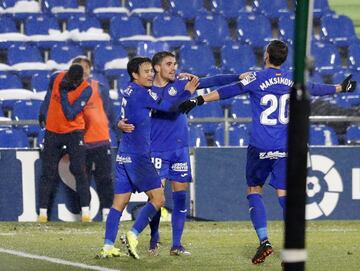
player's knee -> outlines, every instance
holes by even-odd
[[[262,187],[260,186],[249,186],[247,190],[248,194],[262,194]]]
[[[159,209],[165,205],[165,196],[163,195],[157,195],[153,197],[151,201],[154,206],[158,209]]]

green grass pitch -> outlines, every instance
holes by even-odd
[[[269,223],[269,231],[270,239],[274,247],[274,253],[268,257],[265,263],[256,266],[251,263],[251,258],[254,254],[258,243],[250,222],[187,222],[182,244],[192,252],[191,257],[179,257],[169,256],[169,250],[171,243],[171,225],[167,222],[161,223],[161,231],[162,245],[159,256],[151,257],[147,255],[149,232],[147,228],[140,237],[139,248],[140,260],[135,260],[129,257],[98,260],[93,257],[102,246],[104,233],[104,223],[50,223],[46,224],[30,223],[0,223],[0,248],[18,251],[101,267],[122,270],[244,270],[280,270],[280,253],[283,243],[283,224],[277,221]],[[307,270],[336,270],[347,271],[360,270],[360,221],[317,221],[308,223],[307,230],[307,245],[308,253]],[[44,270],[87,270],[74,267],[62,265],[40,260],[25,258],[0,252],[0,270],[8,271],[17,270],[39,271]],[[128,230],[132,223],[126,222],[121,224],[121,232]]]

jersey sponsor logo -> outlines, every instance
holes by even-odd
[[[121,156],[117,155],[116,158],[116,162],[120,163],[118,164],[132,163],[131,157],[127,156]]]
[[[159,99],[158,98],[158,95],[150,89],[148,89],[148,92],[151,97],[155,100]]]
[[[324,215],[329,216],[335,209],[339,200],[340,194],[343,190],[343,183],[340,174],[334,166],[335,162],[331,159],[323,155],[312,155],[308,157],[308,173],[306,189],[308,200],[306,207],[306,219],[315,219]]]
[[[284,85],[291,87],[293,86],[294,82],[291,80],[287,78],[281,77],[273,77],[275,78],[270,78],[261,83],[260,86],[261,90],[264,90],[273,85],[279,84]]]
[[[188,170],[188,163],[186,162],[184,163],[174,163],[171,167],[171,168],[173,171],[182,172],[187,172]]]
[[[177,93],[176,87],[175,89],[173,86],[169,88],[171,89],[168,90],[169,95],[171,96],[175,96]]]
[[[260,152],[259,155],[259,159],[277,159],[287,157],[287,152],[274,151],[271,151],[267,152]]]
[[[256,80],[256,73],[250,73],[250,74],[245,77],[245,78],[240,81],[244,86],[245,86]]]

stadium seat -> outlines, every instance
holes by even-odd
[[[181,47],[179,52],[180,56],[180,65],[182,70],[185,71],[191,72],[199,76],[204,76],[209,73],[209,69],[215,67],[215,61],[214,56],[211,49],[206,45],[186,45]]]
[[[102,73],[98,72],[92,72],[90,76],[90,78],[98,81],[102,84],[103,84],[105,88],[110,89],[109,81],[106,76]]]
[[[182,45],[191,41],[191,39],[187,32],[185,23],[179,16],[173,15],[159,15],[153,20],[152,27],[153,31],[152,32],[157,41],[167,42],[171,47],[179,47]]]
[[[11,45],[17,43],[21,43],[27,41],[27,37],[23,34],[18,31],[15,21],[9,16],[1,15],[0,18],[0,49],[6,49]]]
[[[155,17],[163,13],[164,13],[164,9],[163,9],[161,0],[149,0],[145,1],[141,0],[128,0],[128,6],[130,10],[132,15],[137,15],[139,16],[145,20],[151,20]]]
[[[114,130],[113,129],[109,129],[110,135],[110,142],[112,147],[117,147],[115,148],[119,147],[119,143],[118,136]]]
[[[29,146],[29,142],[27,137],[25,133],[20,129],[13,128],[13,129],[4,128],[0,128],[0,148],[28,148]]]
[[[214,13],[223,15],[225,18],[230,19],[234,19],[238,18],[241,13],[242,12],[246,11],[246,0],[212,0],[211,3],[211,9]]]
[[[194,28],[196,35],[195,39],[196,41],[205,43],[212,47],[221,47],[226,40],[230,40],[230,34],[228,24],[224,17],[220,15],[213,15],[209,14],[207,15],[197,16],[194,23]]]
[[[124,75],[125,76],[118,77],[117,80],[117,87],[119,91],[120,94],[120,91],[126,89],[128,86],[130,80],[129,77]]]
[[[353,70],[354,71],[359,72],[360,70],[360,42],[358,41],[351,44],[348,49],[348,62],[349,68]]]
[[[74,45],[55,45],[55,46],[51,48],[49,55],[49,60],[47,61],[47,65],[53,69],[56,70],[63,70],[68,68],[72,60],[76,57],[84,54],[83,50],[78,46]]]
[[[347,144],[354,144],[359,145],[360,143],[360,125],[353,125],[349,127],[348,127],[345,135],[345,139]]]
[[[18,77],[18,76],[12,73],[6,72],[1,72],[0,75],[0,91],[10,89],[21,89],[23,88],[21,80]]]
[[[294,37],[295,20],[295,16],[293,14],[287,13],[289,14],[283,14],[279,19],[278,23],[279,27],[280,37],[282,40],[291,44],[293,43]]]
[[[313,43],[311,47],[311,52],[315,59],[315,69],[321,73],[323,75],[332,75],[332,74],[341,70],[341,59],[338,50],[335,46],[331,44],[319,43]]]
[[[31,79],[31,90],[35,92],[39,92],[46,91],[48,90],[50,75],[50,73],[48,72],[38,72],[33,75]]]
[[[249,99],[245,99],[239,98],[241,99],[234,99],[232,103],[231,110],[231,114],[233,118],[247,118],[252,116],[252,113],[250,101]]]
[[[38,2],[33,0],[21,0],[23,1],[15,0],[2,0],[2,5],[4,9],[3,12],[6,14],[11,14],[11,16],[17,20],[23,20],[30,16],[36,15],[40,13],[41,11],[40,6]]]
[[[269,41],[273,39],[272,35],[272,31],[270,22],[268,18],[262,15],[256,15],[244,15],[238,18],[237,21],[238,38],[241,42],[250,44],[253,47],[258,47],[263,48]]]
[[[85,8],[79,5],[77,0],[64,0],[60,1],[56,0],[45,0],[41,1],[43,11],[46,13],[50,13],[55,15],[55,16],[61,20],[67,20],[69,17],[74,16],[79,16],[84,15],[85,11]]]
[[[258,1],[254,1],[254,11],[260,13],[264,14],[264,15],[272,20],[276,20],[285,13],[289,13],[289,9],[288,5],[287,0],[274,0],[270,1],[262,0],[256,0]]]
[[[128,59],[128,54],[126,50],[122,47],[118,45],[109,45],[105,46],[97,46],[94,51],[94,68],[98,71],[104,71],[106,76],[116,76],[120,72],[122,72],[118,70],[126,70]]]
[[[170,49],[169,43],[165,42],[138,42],[137,47],[137,55],[151,58],[156,53],[162,51],[169,51]]]
[[[126,47],[136,47],[138,42],[143,41],[155,41],[154,37],[150,35],[146,35],[144,26],[140,18],[136,16],[116,16],[111,19],[109,32],[113,40],[121,44]]]
[[[12,114],[12,118],[15,120],[37,120],[40,110],[41,101],[37,100],[29,100],[27,101],[20,101],[16,102],[13,106]],[[27,126],[23,126],[24,130],[28,136],[37,136],[41,127],[38,125],[25,125]]]
[[[207,146],[207,142],[202,126],[198,124],[199,125],[189,125],[189,145],[192,147],[198,147]]]
[[[11,65],[13,69],[17,70],[19,75],[23,78],[23,76],[28,77],[32,76],[33,74],[40,70],[49,70],[48,66],[44,63],[39,49],[30,45],[24,44],[22,45],[12,45],[8,50],[8,58],[7,60],[9,65]]]
[[[348,17],[344,15],[339,15],[333,14],[331,15],[323,16],[321,19],[321,38],[324,40],[332,43],[339,47],[346,47],[356,40],[356,35],[353,24],[352,20]]]
[[[171,10],[172,14],[177,14],[181,17],[186,20],[191,20],[193,19],[200,14],[205,12],[204,5],[204,0],[196,0],[188,1],[185,6],[183,0],[170,0]]]
[[[70,17],[67,23],[67,30],[70,31],[70,37],[74,42],[79,42],[82,47],[94,48],[96,46],[100,44],[108,43],[110,41],[110,37],[108,33],[105,33],[101,26],[101,25],[97,18],[89,15],[90,16],[74,16]]]
[[[329,0],[314,0],[314,2],[313,15],[314,19],[318,19],[328,14],[332,13],[332,12],[329,6],[328,1]]]
[[[207,117],[207,118],[211,117],[216,118],[222,118],[224,117],[224,113],[219,103],[207,103],[202,106],[194,108],[188,115],[190,119],[197,118],[203,118]],[[202,126],[205,133],[214,133],[216,129],[217,125],[217,123],[202,123]]]
[[[92,13],[98,18],[101,20],[110,20],[113,16],[122,15],[128,15],[129,13],[128,9],[126,7],[122,7],[120,4],[121,1],[115,0],[101,0],[103,1],[95,0],[87,0],[86,3],[86,10],[88,13]]]
[[[244,72],[250,70],[256,70],[260,68],[256,66],[256,58],[255,54],[253,50],[249,45],[245,45],[231,44],[230,43],[226,45],[221,49],[222,61],[222,67],[224,72],[239,73]]]
[[[323,145],[327,146],[338,145],[338,139],[334,129],[325,125],[311,125],[310,128],[309,141],[310,145]]]
[[[229,146],[247,146],[249,142],[249,136],[248,131],[246,125],[242,124],[240,125],[234,125],[229,127]],[[215,145],[219,147],[224,146],[224,125],[220,124],[217,128],[215,132]]]

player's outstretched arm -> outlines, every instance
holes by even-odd
[[[307,88],[311,95],[316,96],[320,96],[329,95],[342,92],[352,92],[355,90],[357,82],[353,80],[351,80],[353,75],[349,75],[349,76],[345,78],[343,82],[341,84],[333,85],[327,84],[309,83],[307,84]]]

